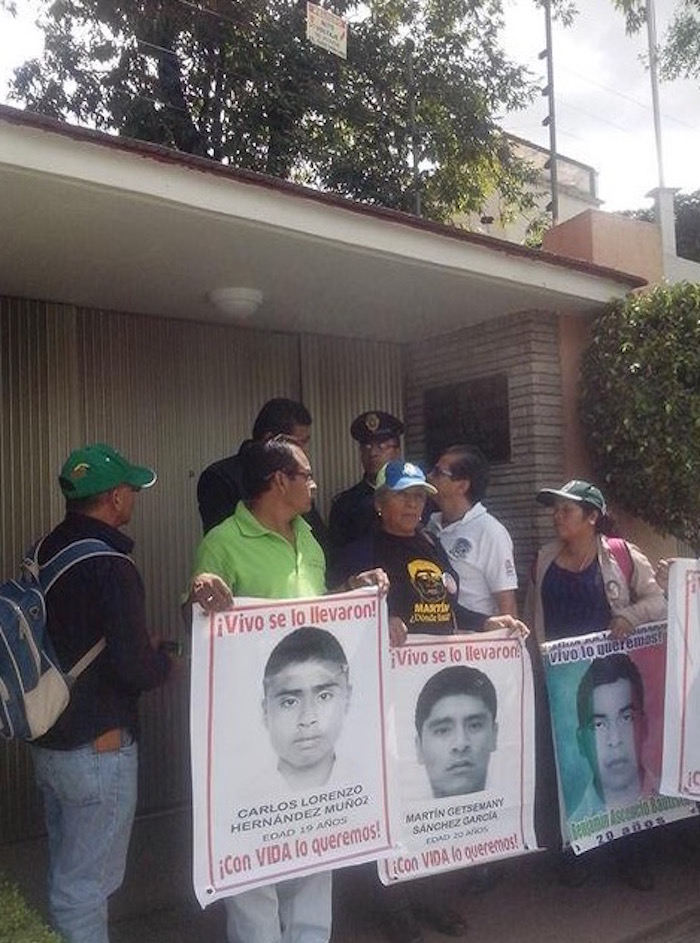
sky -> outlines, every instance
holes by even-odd
[[[554,77],[557,145],[560,154],[593,167],[598,173],[598,193],[606,210],[631,209],[652,206],[646,194],[659,183],[649,74],[643,61],[647,48],[646,32],[631,38],[625,34],[623,17],[613,9],[611,0],[580,0],[580,12],[571,28],[553,24]],[[677,80],[659,85],[664,183],[690,193],[700,188],[700,81]],[[544,61],[537,58],[546,45],[544,13],[530,0],[503,0],[506,18],[505,47],[513,58],[529,67],[546,84]],[[34,26],[32,12],[16,20],[0,9],[0,102],[7,102],[7,85],[13,67],[42,52],[42,35]],[[546,114],[546,98],[541,96],[530,110],[501,117],[504,129],[548,148],[550,131],[540,123]],[[655,0],[658,39],[662,39],[676,0]],[[29,0],[17,0],[23,11],[32,6]]]
[[[598,195],[604,201],[603,208],[613,210],[652,206],[646,194],[659,184],[650,78],[643,59],[647,57],[647,32],[629,38],[625,33],[623,16],[614,9],[610,0],[579,0],[580,11],[572,27],[553,26],[553,53],[557,149],[559,153],[593,167],[598,171]],[[659,82],[664,183],[689,193],[700,189],[700,81]],[[544,13],[530,0],[504,0],[506,15],[506,47],[512,56],[542,77],[541,88],[546,86],[546,65],[537,56],[546,47]],[[542,96],[531,110],[503,117],[505,129],[543,146],[549,147],[549,130],[540,123],[546,115],[547,99]],[[661,41],[677,0],[655,0],[657,35]]]

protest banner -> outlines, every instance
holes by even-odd
[[[666,623],[652,623],[639,627],[625,639],[613,639],[608,632],[549,642],[542,646],[555,745],[563,834],[577,855],[632,833],[662,825],[696,813],[695,804],[659,794],[663,737],[666,642]]]
[[[387,686],[387,747],[396,789],[391,791],[400,852],[379,862],[379,877],[385,885],[516,855],[536,848],[533,824],[534,776],[534,723],[532,677],[529,656],[521,639],[505,638],[502,631],[468,636],[410,636],[403,647],[392,649]]]
[[[377,858],[391,849],[383,742],[384,693],[382,663],[389,650],[381,635],[387,633],[386,603],[373,588],[335,596],[277,601],[236,598],[230,611],[208,615],[199,610],[193,615],[191,720],[194,832],[194,887],[202,907],[221,897],[282,880]]]
[[[669,570],[669,598],[664,740],[661,788],[664,793],[691,798],[700,798],[700,561],[695,559],[676,559]]]

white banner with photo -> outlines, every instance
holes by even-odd
[[[387,687],[387,749],[396,789],[393,796],[398,807],[394,815],[401,851],[378,863],[380,879],[387,884],[518,855],[537,848],[533,825],[534,779],[534,711],[531,663],[523,642],[498,632],[466,636],[410,636],[404,647],[392,649]]]
[[[665,712],[664,743],[661,786],[663,793],[700,800],[700,559],[676,559],[670,567]]]
[[[549,642],[542,646],[556,756],[563,832],[577,855],[631,834],[659,826],[696,814],[696,804],[665,794],[660,779],[664,729],[664,691],[668,689],[666,674],[666,624],[654,623],[640,626],[627,638],[615,639],[607,632]]]
[[[274,601],[238,597],[231,611],[207,615],[197,606],[193,618],[191,722],[194,834],[194,887],[200,904],[284,879],[376,859],[391,850],[387,779],[383,749],[385,702],[383,659],[388,659],[386,602],[373,589],[313,599]]]

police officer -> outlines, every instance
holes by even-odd
[[[355,418],[350,427],[350,434],[359,444],[360,459],[364,472],[363,479],[351,488],[337,495],[333,500],[330,513],[329,528],[332,547],[337,549],[363,536],[374,528],[377,519],[374,503],[375,480],[379,469],[386,463],[400,457],[400,437],[404,430],[403,422],[388,412],[373,410],[363,413]]]

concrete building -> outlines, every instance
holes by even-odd
[[[513,135],[507,134],[512,152],[519,159],[528,163],[534,172],[535,180],[532,190],[534,204],[532,209],[504,217],[505,208],[498,193],[492,195],[487,201],[481,212],[456,217],[454,223],[474,232],[484,233],[505,240],[522,244],[526,241],[533,227],[537,230],[551,223],[551,214],[548,208],[552,199],[549,165],[550,155],[548,149]],[[559,154],[556,161],[557,179],[558,218],[562,223],[588,210],[598,209],[602,203],[597,194],[597,173],[595,168]]]
[[[165,637],[186,637],[179,606],[200,532],[195,493],[198,474],[209,462],[232,451],[247,434],[260,404],[275,394],[303,399],[314,417],[312,459],[323,513],[332,495],[355,481],[359,470],[348,423],[359,411],[378,406],[405,417],[407,455],[421,461],[458,434],[485,434],[494,466],[488,505],[512,531],[523,585],[535,550],[549,535],[549,520],[532,501],[536,489],[587,471],[575,412],[577,360],[592,316],[648,279],[625,258],[592,249],[585,258],[564,258],[562,248],[576,255],[580,241],[538,250],[376,208],[150,145],[81,129],[0,106],[0,556],[0,573],[10,576],[27,545],[63,515],[56,474],[69,449],[88,441],[107,441],[159,471],[159,485],[140,503],[133,527],[153,628]],[[149,694],[144,705],[141,813],[145,815],[188,805],[187,691],[182,687]],[[0,844],[36,837],[43,827],[23,745],[0,744]]]

